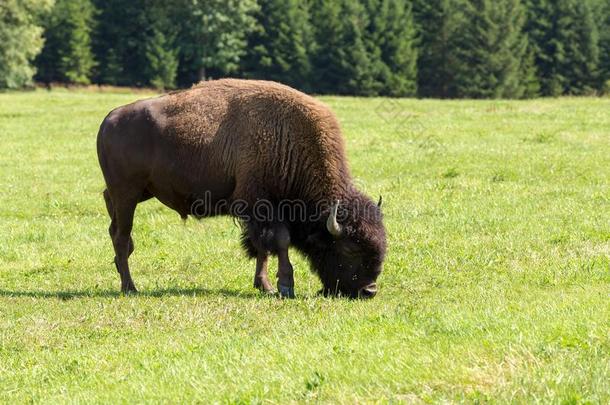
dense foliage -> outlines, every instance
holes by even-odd
[[[49,14],[43,17],[44,37],[44,46],[35,63],[38,69],[38,78],[46,82],[56,81],[83,84],[89,84],[92,69],[95,65],[93,53],[91,47],[91,34],[94,23],[94,8],[89,0],[57,0],[55,5]]]
[[[0,6],[0,87],[14,88],[30,84],[34,71],[39,82],[90,83],[167,88],[184,87],[203,79],[231,76],[277,80],[309,92],[341,94],[434,97],[511,98],[573,94],[592,94],[610,90],[610,3],[606,0],[167,0],[56,0],[54,7],[47,11],[53,0],[5,0]]]
[[[0,88],[17,88],[30,84],[35,70],[31,63],[43,46],[43,41],[41,37],[43,30],[38,21],[40,17],[37,13],[44,13],[52,5],[51,0],[1,0],[0,5]]]

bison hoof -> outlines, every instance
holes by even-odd
[[[131,286],[121,288],[121,292],[126,295],[135,294],[138,292],[135,286],[131,285]]]
[[[261,288],[263,287],[257,289],[263,294],[266,295],[274,295],[278,292],[273,288]]]
[[[294,287],[291,287],[283,286],[280,284],[278,284],[278,288],[279,294],[281,298],[295,298]]]
[[[254,284],[254,288],[258,289],[261,293],[271,295],[275,295],[276,291],[268,280],[263,281],[256,279],[255,278]]]

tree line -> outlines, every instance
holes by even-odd
[[[150,86],[162,89],[186,87],[200,80],[227,76],[276,80],[308,92],[373,96],[410,96],[445,98],[522,98],[538,96],[597,94],[610,91],[610,1],[606,0],[129,0],[1,0],[0,5],[0,88],[17,88],[30,85],[33,80],[44,83],[101,84],[124,86]]]

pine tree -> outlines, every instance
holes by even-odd
[[[327,93],[365,95],[375,95],[379,86],[375,79],[375,68],[371,62],[366,46],[364,36],[364,31],[367,24],[367,17],[364,9],[360,3],[347,0],[318,0],[313,2],[312,11],[312,23],[315,28],[315,39],[316,47],[312,56],[315,81],[315,91]]]
[[[600,56],[599,67],[599,89],[607,94],[610,94],[610,2],[606,2],[599,10],[598,31],[600,33],[599,44],[599,52]]]
[[[170,89],[176,87],[176,79],[178,64],[178,58],[177,60],[178,50],[170,48],[173,43],[171,36],[169,40],[159,28],[153,28],[152,34],[146,44],[146,55],[148,63],[147,68],[147,73],[149,84],[158,89]]]
[[[418,76],[418,94],[423,97],[429,97],[446,98],[455,96],[455,90],[453,84],[453,48],[454,34],[459,22],[459,14],[455,0],[415,0],[413,4],[419,42],[419,54],[417,66]]]
[[[95,53],[100,62],[96,77],[96,81],[117,85],[140,86],[152,86],[162,89],[175,87],[178,67],[178,47],[176,41],[178,29],[174,21],[180,21],[171,13],[176,9],[180,9],[175,1],[141,0],[131,0],[127,3],[120,0],[98,0],[99,15],[95,38]]]
[[[279,81],[305,91],[311,90],[310,77],[311,73],[310,52],[312,45],[312,32],[309,20],[309,11],[306,3],[298,0],[259,0],[260,9],[255,15],[257,19],[257,27],[248,37],[248,52],[244,59],[243,68],[246,77]]]
[[[516,98],[523,97],[525,90],[523,74],[528,71],[523,64],[528,62],[527,53],[527,36],[523,33],[524,13],[519,0],[504,0],[500,1],[482,0],[464,0],[463,4],[464,21],[456,31],[455,56],[455,83],[457,95],[462,97],[479,98]]]
[[[96,59],[99,63],[95,79],[98,82],[115,85],[132,86],[146,86],[149,82],[148,78],[143,73],[148,62],[146,54],[146,45],[148,37],[149,21],[146,15],[145,0],[131,0],[127,2],[120,0],[96,0],[96,6],[99,11],[98,20],[94,36],[94,51]]]
[[[53,2],[49,0],[1,0],[0,5],[0,88],[19,88],[30,84],[36,71],[32,62],[43,46],[42,28],[38,23],[39,17],[51,8]]]
[[[36,61],[38,69],[37,78],[45,82],[57,81],[81,84],[90,84],[92,69],[95,64],[91,47],[91,32],[94,21],[94,9],[90,0],[59,0],[45,20],[44,27],[45,46]]]
[[[575,0],[528,0],[528,20],[526,26],[526,30],[533,45],[538,77],[541,87],[541,94],[549,96],[556,96],[564,94],[584,94],[592,92],[597,83],[599,57],[598,36],[589,1]]]
[[[569,63],[560,64],[560,74],[567,78],[567,85],[568,93],[573,94],[593,94],[597,86],[599,63],[599,49],[597,28],[594,20],[589,2],[581,0],[579,1],[570,0],[565,2],[559,1],[559,5],[565,5],[568,15],[571,15],[574,22],[571,30],[567,31],[565,36],[567,40],[566,53]]]
[[[520,74],[520,78],[523,91],[523,98],[533,98],[540,95],[540,83],[538,79],[535,59],[534,48],[528,37],[527,48],[522,60]],[[524,35],[527,36],[527,35],[524,31]]]
[[[553,21],[554,8],[552,4],[549,0],[527,0],[527,18],[525,28],[529,38],[534,57],[534,61],[537,69],[537,74],[541,89],[542,95],[554,95],[559,89],[557,85],[553,83],[557,75],[555,58],[553,50],[555,47],[552,43],[555,39],[555,29]]]
[[[147,8],[145,18],[147,26],[145,32],[144,45],[146,61],[145,74],[149,85],[162,90],[175,88],[179,63],[179,55],[180,47],[177,41],[179,29],[175,23],[176,19],[173,13],[175,4],[170,0],[166,0],[162,2],[155,0],[147,0],[153,3]]]
[[[610,94],[610,1],[606,0],[589,0],[591,6],[591,10],[596,26],[596,30],[598,34],[598,47],[599,51],[598,74],[597,90],[603,93]]]
[[[417,83],[417,50],[415,42],[416,32],[410,3],[403,0],[368,0],[364,2],[369,17],[365,32],[365,38],[370,61],[376,82],[375,86],[378,94],[393,96],[411,96],[416,93]]]

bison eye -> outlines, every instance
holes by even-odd
[[[347,243],[344,243],[339,246],[339,250],[345,255],[352,257],[354,257],[358,256],[362,253],[360,247],[354,243],[350,242],[345,242]]]

